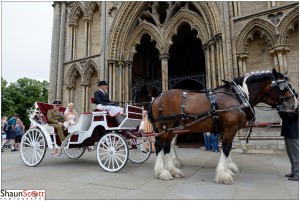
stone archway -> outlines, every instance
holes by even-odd
[[[137,46],[142,46],[145,35],[149,35],[147,44],[151,46],[153,42],[153,52],[157,49],[158,55],[154,55],[154,60],[160,59],[154,70],[162,74],[156,81],[161,80],[161,85],[162,91],[168,90],[168,80],[170,76],[168,68],[176,75],[181,74],[179,69],[186,68],[178,65],[174,67],[169,67],[169,60],[172,55],[178,53],[184,53],[184,50],[179,51],[180,47],[179,42],[175,40],[176,45],[172,39],[182,35],[177,33],[182,31],[188,35],[184,41],[193,44],[191,52],[185,54],[187,57],[184,62],[189,63],[188,55],[192,55],[191,66],[188,72],[189,74],[202,73],[207,73],[208,78],[212,75],[212,79],[207,79],[207,83],[208,87],[216,87],[228,73],[227,66],[223,64],[222,39],[221,28],[220,23],[216,20],[219,15],[218,4],[214,2],[202,3],[204,2],[126,2],[121,6],[111,29],[111,37],[109,43],[108,61],[109,81],[116,89],[111,93],[111,98],[117,101],[133,101],[132,94],[128,94],[133,87],[132,84],[137,83],[145,78],[136,76],[135,70],[138,60],[136,54],[139,54]],[[172,61],[171,57],[171,63],[177,63],[176,59]],[[157,71],[159,64],[162,68]],[[203,58],[208,58],[208,62]],[[125,76],[116,76],[121,74]],[[142,58],[146,58],[145,54]],[[146,80],[150,78],[146,76]]]

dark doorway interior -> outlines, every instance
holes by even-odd
[[[196,74],[205,73],[205,58],[201,40],[197,39],[197,31],[191,29],[190,25],[186,24],[182,24],[179,28],[177,34],[172,38],[173,44],[170,49],[169,70],[169,77],[177,77],[183,75],[188,76],[186,75],[191,75]]]
[[[180,89],[193,90],[201,90],[205,88],[199,81],[189,79],[189,76],[203,74],[205,74],[205,56],[204,52],[202,48],[202,44],[201,40],[197,39],[197,31],[191,29],[191,25],[184,23],[179,28],[176,35],[172,38],[173,44],[170,49],[169,70],[168,68],[169,75],[169,79],[182,77],[182,80],[176,83],[172,88]],[[189,134],[183,134],[179,136],[177,144],[180,147],[188,147],[199,148],[204,145],[204,139],[202,133],[193,133]]]
[[[151,99],[151,97],[155,97],[159,95],[160,91],[156,88],[149,85],[145,84],[155,80],[161,80],[161,64],[159,58],[159,51],[155,47],[156,43],[155,41],[151,41],[151,37],[147,34],[142,37],[139,45],[137,45],[136,50],[137,51],[133,58],[132,81],[132,86],[138,86],[137,96],[133,98],[135,98],[134,102],[142,104],[147,104]]]

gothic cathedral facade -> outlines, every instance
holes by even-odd
[[[62,101],[64,106],[70,102],[74,103],[79,113],[90,112],[92,107],[90,100],[97,88],[97,81],[106,80],[109,84],[109,98],[122,105],[126,102],[146,105],[152,96],[156,97],[162,92],[172,88],[199,90],[207,88],[214,88],[223,84],[222,80],[243,76],[248,72],[270,70],[274,67],[279,72],[288,72],[292,84],[298,93],[299,89],[299,57],[299,1],[218,1],[156,2],[138,1],[66,2],[62,1],[53,3],[53,27],[49,87],[49,103],[57,99]],[[257,111],[258,121],[277,121],[279,116],[274,113],[266,115],[264,111]],[[271,137],[264,131],[266,138],[274,138],[275,133]]]

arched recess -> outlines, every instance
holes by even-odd
[[[138,17],[141,11],[145,6],[149,2],[131,2],[123,2],[116,16],[111,28],[111,37],[109,41],[109,49],[108,60],[119,60],[124,58],[125,52],[129,48],[133,48],[132,46],[127,48],[126,46],[127,42],[131,39],[132,35],[132,29],[131,31],[132,24]],[[188,2],[193,6],[188,6],[190,13],[193,13],[194,10],[194,16],[193,16],[194,22],[190,22],[191,27],[199,27],[198,32],[199,34],[203,32],[211,39],[216,34],[221,32],[220,22],[217,20],[220,15],[218,6],[216,2]],[[160,33],[159,38],[166,34],[165,33]],[[196,26],[195,23],[201,23]],[[188,8],[180,8],[184,10]],[[206,38],[202,39],[207,41]],[[186,21],[190,21],[188,18]],[[192,14],[188,16],[192,16]],[[202,28],[205,27],[205,29]]]
[[[66,88],[64,100],[66,100],[65,105],[69,103],[69,102],[73,102],[75,104],[76,108],[78,111],[76,112],[81,112],[81,105],[78,105],[82,102],[80,101],[82,100],[78,99],[78,93],[81,97],[82,88],[81,86],[83,79],[81,70],[79,66],[75,64],[73,64],[68,70],[66,73],[65,80],[66,80],[65,83]]]
[[[89,59],[85,64],[82,70],[83,78],[83,82],[86,83],[97,84],[96,83],[98,82],[92,83],[91,83],[90,76],[94,71],[96,73],[98,77],[100,77],[99,74],[98,68],[99,70],[99,68],[95,61],[91,59]]]
[[[195,2],[191,2],[200,13],[201,17],[202,17],[204,22],[207,26],[207,32],[208,32],[210,37],[212,37],[217,34],[220,33],[221,33],[221,27],[220,23],[219,16],[223,16],[222,15],[219,8],[218,3],[220,4],[220,2],[211,1],[201,2],[193,1]]]
[[[74,6],[73,5],[70,11],[69,18],[69,24],[72,24],[77,25],[78,18],[80,14],[80,13],[84,13],[84,6],[82,2],[78,1],[77,1]]]
[[[274,25],[267,21],[259,18],[255,18],[251,20],[241,29],[241,30],[238,35],[235,43],[237,52],[242,53],[246,52],[247,47],[249,44],[249,40],[253,40],[253,36],[257,33],[258,33],[262,36],[260,37],[265,37],[267,44],[269,44],[272,48],[276,43],[276,38],[274,38],[278,35],[276,34]]]
[[[288,39],[289,33],[294,30],[295,26],[299,23],[299,6],[297,6],[294,8],[283,18],[278,26],[278,30],[280,34],[281,32],[279,39],[279,44],[286,44]]]
[[[108,60],[120,60],[124,56],[124,52],[126,44],[126,40],[127,42],[129,37],[128,37],[131,33],[129,31],[133,21],[136,19],[141,10],[147,2],[137,1],[130,1],[126,2],[123,2],[118,11],[111,28],[111,33],[110,35],[112,36],[109,41],[109,47]]]
[[[141,24],[133,31],[129,40],[125,47],[126,47],[125,52],[125,60],[132,61],[133,59],[133,57],[136,52],[136,46],[139,45],[141,40],[143,36],[147,34],[151,37],[151,41],[155,41],[156,42],[156,46],[155,46],[160,52],[161,48],[161,42],[159,30],[157,30],[157,27],[156,27],[151,24],[147,22],[142,22],[142,24]]]
[[[100,7],[97,3],[92,1],[87,1],[89,2],[86,2],[84,10],[84,16],[89,17],[87,18],[92,19],[93,14],[94,10],[98,8],[100,9]]]
[[[84,93],[83,102],[85,103],[83,107],[85,112],[90,111],[92,111],[92,107],[91,103],[90,98],[94,96],[94,92],[98,89],[97,83],[99,80],[99,76],[98,65],[92,60],[88,60],[83,68],[83,83]]]
[[[172,39],[174,35],[176,35],[179,28],[182,24],[186,23],[190,25],[192,30],[196,30],[197,32],[197,38],[199,38],[203,43],[203,44],[207,43],[210,38],[209,36],[208,27],[207,27],[202,19],[199,19],[199,16],[194,12],[189,10],[183,9],[175,15],[168,24],[165,30],[164,37],[164,42],[163,46],[164,48],[162,52],[165,53],[169,52],[169,47],[173,44]]]
[[[81,69],[77,64],[73,64],[68,70],[66,73],[65,80],[66,80],[65,85],[68,86],[74,86],[75,80],[78,74],[82,79],[81,70]],[[82,80],[83,82],[83,79]]]

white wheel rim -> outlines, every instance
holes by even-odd
[[[44,157],[46,150],[46,143],[45,138],[43,134],[40,130],[36,129],[30,129],[22,136],[20,151],[21,157],[24,163],[29,166],[35,166],[39,164],[42,160]]]
[[[97,146],[97,159],[101,167],[106,171],[110,172],[114,172],[118,171],[123,168],[126,163],[128,159],[128,150],[127,145],[124,139],[120,136],[116,134],[105,134],[100,140]]]
[[[76,159],[82,156],[85,151],[86,147],[81,147],[77,148],[70,148],[65,150],[65,154],[70,158],[72,159]]]
[[[130,148],[129,146],[129,160],[133,162],[134,163],[142,163],[148,159],[150,157],[151,153],[151,144],[149,139],[147,138],[138,138],[134,139],[128,139],[128,145],[134,145]],[[148,147],[147,149],[144,147]]]

